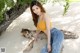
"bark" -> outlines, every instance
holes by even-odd
[[[19,5],[16,5],[8,11],[7,11],[3,14],[5,19],[4,20],[0,25],[0,36],[2,32],[6,30],[6,29],[12,22],[14,20],[24,12],[29,5],[30,4],[24,4],[23,6]]]

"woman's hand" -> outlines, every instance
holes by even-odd
[[[34,39],[35,37],[34,41],[37,41],[38,37],[37,39],[37,34],[34,34]]]
[[[47,47],[48,47],[48,53],[52,52],[51,51],[51,45],[49,43]]]
[[[37,41],[39,33],[42,31],[39,30],[38,29],[34,35],[35,41]]]
[[[35,37],[34,41],[37,41],[37,37],[36,36],[38,35],[34,34],[34,39]]]

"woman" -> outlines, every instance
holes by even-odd
[[[55,28],[52,28],[51,25],[50,18],[43,7],[42,7],[41,3],[40,3],[37,1],[32,1],[30,7],[30,9],[32,14],[34,25],[35,25],[37,29],[36,36],[36,38],[41,31],[42,31],[46,34],[47,38],[47,44],[43,49],[42,47],[41,53],[51,53],[49,52],[56,53],[60,53],[61,48],[64,37],[62,32],[59,30]]]

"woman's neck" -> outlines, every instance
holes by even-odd
[[[42,13],[39,15],[39,19],[43,19],[44,15],[44,13]]]
[[[41,12],[39,16],[40,17],[45,13],[43,12]]]

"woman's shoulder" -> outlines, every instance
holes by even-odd
[[[50,19],[50,15],[48,13],[44,13],[45,18],[46,17],[49,17]]]
[[[48,13],[44,13],[44,17],[45,19],[49,19],[50,21],[51,18],[49,14]]]

